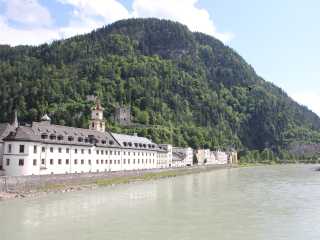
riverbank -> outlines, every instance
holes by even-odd
[[[100,187],[111,186],[121,184],[127,184],[142,181],[148,181],[166,178],[170,178],[174,177],[211,171],[221,169],[225,169],[229,168],[238,167],[236,165],[232,166],[228,165],[213,165],[211,166],[196,166],[184,168],[164,169],[139,171],[121,172],[121,174],[114,173],[106,174],[105,176],[97,175],[97,177],[92,177],[82,178],[78,181],[68,181],[56,183],[48,183],[40,184],[39,183],[40,187],[36,187],[26,190],[21,189],[17,191],[12,191],[0,192],[0,201],[12,199],[21,198],[39,197],[45,195],[49,193],[61,193],[85,190],[86,189],[94,189]],[[55,178],[59,178],[59,176],[55,176]]]

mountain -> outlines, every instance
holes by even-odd
[[[42,114],[49,113],[55,123],[83,127],[87,127],[91,103],[86,101],[86,95],[99,95],[105,108],[109,128],[118,132],[137,132],[141,135],[148,136],[159,142],[169,142],[183,146],[219,148],[236,148],[240,150],[271,150],[279,155],[294,145],[299,144],[320,143],[320,120],[317,115],[294,101],[280,88],[258,76],[253,69],[239,54],[213,37],[200,33],[189,31],[187,27],[178,23],[166,20],[150,19],[131,19],[117,22],[87,34],[34,47],[30,46],[22,46],[12,47],[4,45],[0,46],[0,121],[8,121],[14,108],[18,108],[20,119],[26,122],[39,119]],[[126,128],[118,125],[112,121],[112,115],[117,105],[131,106],[135,121],[146,127]]]

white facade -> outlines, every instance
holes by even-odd
[[[182,163],[174,163],[174,165],[188,166],[192,166],[193,164],[193,149],[189,147],[185,148],[177,147],[173,147],[173,152],[180,153],[184,155],[184,159],[183,159]]]
[[[230,162],[228,159],[229,159],[229,157],[227,153],[222,151],[211,151],[208,149],[198,149],[196,152],[196,156],[198,161],[198,165],[203,165],[222,164],[226,164]]]
[[[172,167],[172,145],[168,144],[159,144],[160,149],[164,150],[163,151],[159,151],[158,154],[158,168],[167,168]]]
[[[157,168],[157,151],[134,150],[130,149],[91,147],[77,146],[48,144],[44,144],[33,142],[22,142],[14,141],[14,142],[5,142],[4,162],[3,166],[6,175],[12,176],[29,175],[37,175],[60,174],[94,172],[117,171],[127,170],[148,169]]]
[[[217,152],[214,152],[217,164],[227,164],[228,162],[228,154],[225,152],[219,151],[215,151]]]

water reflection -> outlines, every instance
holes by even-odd
[[[0,226],[1,240],[16,239],[90,239],[214,239],[242,240],[259,239],[319,239],[320,231],[317,227],[320,219],[320,175],[309,166],[275,166],[255,168],[222,170],[169,179],[118,186],[65,194],[51,194],[46,197],[35,200],[19,200],[0,203]]]

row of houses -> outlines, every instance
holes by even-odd
[[[236,163],[229,153],[217,152],[213,153],[208,150],[200,150],[194,151],[190,148],[186,148],[174,147],[169,144],[158,144],[147,138],[135,135],[117,134],[106,130],[102,107],[98,98],[95,105],[92,109],[90,124],[88,129],[70,127],[52,124],[50,119],[47,115],[43,116],[40,122],[34,122],[30,125],[20,126],[16,115],[12,123],[0,124],[0,168],[3,174],[9,176],[61,174],[83,173],[90,172],[122,171],[165,168],[185,167],[194,165],[197,162],[202,165],[207,164],[221,164]]]

